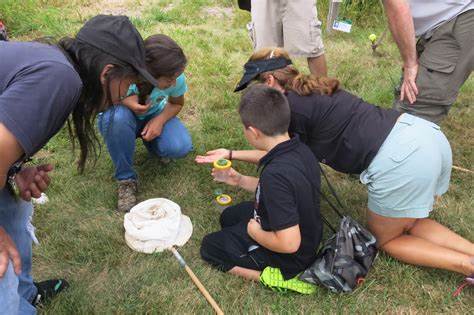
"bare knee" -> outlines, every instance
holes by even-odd
[[[409,233],[409,230],[414,226],[417,219],[407,218],[395,218],[382,216],[374,212],[369,209],[367,213],[367,218],[369,230],[372,232],[377,240],[377,246],[382,249],[384,249],[384,246],[391,241],[405,234]]]

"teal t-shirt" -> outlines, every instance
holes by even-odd
[[[178,97],[184,95],[188,88],[187,87],[185,75],[183,72],[181,75],[177,77],[175,85],[163,90],[155,87],[150,94],[147,101],[152,103],[152,104],[148,111],[144,114],[140,115],[136,115],[138,119],[143,120],[148,119],[162,112],[168,101],[168,96],[174,97]],[[129,85],[127,96],[137,94],[135,95],[140,95],[136,84]]]

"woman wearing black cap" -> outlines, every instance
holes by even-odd
[[[96,114],[123,98],[130,83],[146,80],[156,86],[156,80],[145,70],[145,54],[142,38],[126,16],[96,16],[86,23],[74,38],[64,38],[55,46],[32,42],[0,42],[1,59],[0,76],[0,312],[7,314],[28,314],[37,312],[35,306],[40,300],[49,299],[68,285],[64,280],[52,280],[34,284],[31,274],[31,245],[34,238],[33,229],[29,220],[32,213],[31,197],[38,197],[48,187],[50,180],[48,174],[52,169],[52,165],[21,167],[25,161],[43,147],[61,128],[70,116],[73,126],[72,140],[77,139],[81,150],[78,168],[83,172],[86,160],[91,152],[95,153],[96,136],[94,132],[93,123]],[[11,185],[16,185],[20,199],[15,196]]]
[[[358,97],[338,88],[338,80],[303,75],[292,65],[288,55],[283,49],[263,49],[254,53],[245,67],[245,73],[236,90],[244,89],[252,80],[257,80],[285,93],[289,101],[291,112],[290,134],[299,134],[301,140],[309,146],[319,161],[340,172],[360,174],[361,182],[368,186],[368,226],[377,238],[379,247],[393,257],[408,263],[450,270],[466,275],[471,281],[474,274],[474,244],[458,235],[442,225],[428,218],[436,196],[440,196],[448,190],[452,159],[449,143],[437,125],[417,117],[390,109],[383,109],[365,102]],[[232,158],[255,162],[265,153],[248,151],[233,151],[218,149],[196,158],[197,163],[207,163],[219,158]]]

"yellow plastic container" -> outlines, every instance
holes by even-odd
[[[225,181],[226,177],[227,177],[227,173],[230,169],[232,165],[232,161],[225,159],[220,159],[215,161],[214,160],[213,166],[216,171],[215,173],[215,177],[217,181]]]
[[[220,211],[220,212],[224,211],[224,209],[230,206],[232,202],[232,198],[229,195],[225,194],[221,194],[217,196],[216,196],[215,200],[217,204]]]
[[[224,159],[221,159],[214,161],[213,166],[215,169],[220,170],[225,170],[230,169],[231,165],[232,167],[232,163],[230,160]]]

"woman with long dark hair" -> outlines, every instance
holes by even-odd
[[[256,51],[245,66],[245,73],[236,90],[244,89],[252,80],[260,81],[286,94],[291,110],[290,134],[298,134],[301,140],[309,146],[319,161],[340,172],[360,174],[360,180],[368,187],[368,226],[377,239],[378,246],[389,255],[407,263],[449,270],[465,275],[467,281],[474,282],[474,244],[429,217],[436,198],[448,191],[452,162],[451,148],[439,126],[426,120],[407,114],[401,114],[395,110],[379,108],[340,88],[338,80],[301,74],[293,65],[288,55],[284,50],[276,48]],[[218,149],[196,158],[197,163],[207,163],[220,158],[231,158],[255,162],[266,153],[251,151],[233,151]]]
[[[53,296],[68,285],[64,280],[50,280],[34,284],[31,274],[31,248],[34,231],[29,220],[32,213],[31,197],[38,197],[48,187],[50,180],[48,174],[52,169],[51,165],[22,167],[25,161],[43,147],[62,127],[70,116],[70,133],[74,143],[77,139],[80,149],[78,168],[82,173],[89,155],[94,155],[97,141],[93,126],[96,114],[124,98],[129,84],[146,81],[156,86],[156,81],[146,68],[144,45],[140,35],[126,16],[96,16],[87,22],[74,38],[64,38],[56,45],[49,45],[36,42],[0,42],[0,253],[0,312],[7,314],[35,314],[36,304]],[[17,186],[17,193],[12,189]]]

